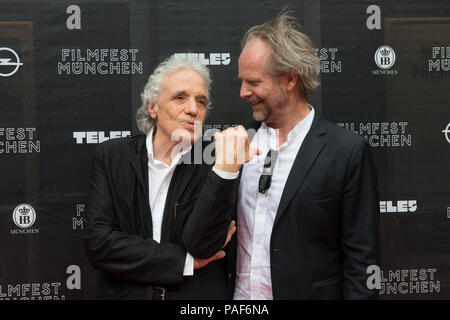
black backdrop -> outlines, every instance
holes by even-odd
[[[95,297],[97,272],[86,261],[81,240],[91,157],[96,142],[137,133],[134,115],[140,104],[140,93],[149,75],[159,61],[174,53],[194,53],[210,67],[213,79],[212,98],[214,107],[207,119],[207,126],[222,128],[244,122],[252,116],[247,103],[239,98],[240,80],[236,77],[240,38],[249,27],[269,20],[286,4],[290,4],[294,14],[314,43],[321,61],[321,87],[309,102],[325,117],[367,138],[376,160],[379,178],[382,252],[382,299],[450,299],[450,293],[450,157],[450,85],[450,5],[449,1],[312,1],[131,1],[124,1],[78,1],[76,5],[66,1],[0,1],[0,299],[89,299]]]

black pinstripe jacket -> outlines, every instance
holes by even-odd
[[[152,286],[160,286],[168,288],[168,299],[231,299],[234,285],[233,272],[227,265],[235,265],[227,261],[228,257],[211,263],[202,269],[195,269],[193,277],[182,277],[187,251],[195,257],[206,258],[217,252],[224,244],[236,201],[237,180],[224,180],[211,171],[211,166],[179,163],[172,178],[165,205],[160,244],[152,239],[152,228],[151,213],[149,204],[148,159],[144,134],[120,139],[110,140],[98,145],[93,160],[86,213],[84,243],[87,256],[91,263],[100,273],[97,296],[104,298],[119,299],[123,298],[140,299],[152,298]],[[189,152],[186,156],[192,156]]]

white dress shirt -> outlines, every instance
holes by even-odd
[[[152,216],[153,236],[153,240],[159,243],[161,238],[161,230],[165,204],[170,183],[176,167],[178,165],[181,158],[185,153],[189,152],[190,148],[184,150],[176,155],[172,161],[170,166],[165,163],[154,158],[152,138],[153,138],[153,127],[146,136],[146,145],[148,153],[148,170],[149,192],[149,200]],[[192,276],[194,271],[194,258],[187,252],[183,275],[186,276]]]
[[[251,148],[259,148],[262,152],[259,156],[255,156],[250,162],[244,164],[238,193],[237,226],[237,258],[236,285],[234,295],[234,300],[268,300],[273,299],[270,267],[270,240],[274,221],[288,175],[303,141],[311,126],[314,116],[314,109],[310,106],[311,112],[292,129],[288,135],[287,139],[281,146],[277,147],[278,143],[277,131],[263,123],[250,143]],[[259,193],[258,184],[263,168],[266,155],[271,148],[278,151],[278,157],[274,165],[271,185],[268,191],[264,194]]]

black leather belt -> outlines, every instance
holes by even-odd
[[[166,300],[167,298],[167,292],[165,288],[161,287],[157,287],[153,286],[153,291],[152,300]]]

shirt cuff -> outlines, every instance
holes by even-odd
[[[217,175],[223,179],[230,180],[238,178],[239,174],[239,171],[234,173],[227,172],[219,170],[213,167],[213,169],[212,169]]]
[[[188,253],[187,252],[185,263],[183,274],[183,276],[193,276],[194,272],[194,259],[192,255]]]

